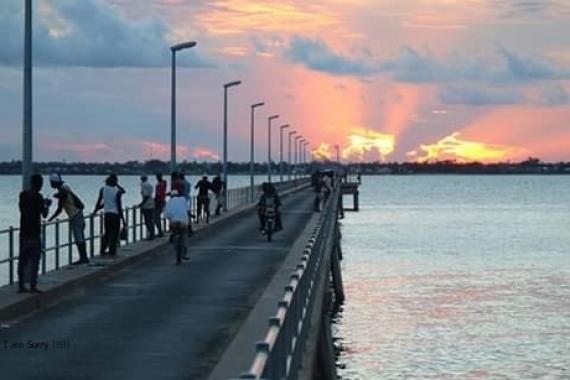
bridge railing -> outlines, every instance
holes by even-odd
[[[69,218],[60,218],[50,222],[42,222],[42,248],[40,274],[44,274],[50,271],[59,269],[72,263],[77,257],[74,247]],[[19,228],[11,227],[0,231],[0,286],[14,283],[16,279],[19,244]],[[85,235],[85,241],[87,245],[88,255],[92,258],[99,252],[104,229],[103,214],[99,213],[94,215],[90,214],[84,216],[86,226]],[[123,210],[128,230],[127,239],[118,243],[124,245],[133,243],[146,238],[146,230],[141,210],[136,207],[128,207]],[[250,195],[251,187],[246,187],[228,189],[228,208],[232,209],[250,204]],[[299,179],[292,181],[287,181],[275,184],[279,192],[307,185],[309,179]],[[213,196],[209,203],[210,215],[214,214],[216,203]],[[192,196],[191,203],[192,207],[191,211],[195,213],[197,202],[197,196]],[[168,231],[168,226],[165,219],[161,218],[162,231]],[[255,188],[256,200],[261,193],[261,186],[256,184]]]
[[[316,289],[322,275],[328,271],[322,269],[327,256],[329,238],[334,236],[334,232],[339,194],[339,186],[336,186],[321,214],[320,218],[311,234],[295,271],[291,274],[289,282],[284,288],[284,295],[278,303],[276,314],[269,319],[269,326],[264,339],[256,344],[254,358],[249,370],[234,379],[256,379],[279,380],[284,379],[291,380],[297,378],[297,372],[301,365],[305,343],[310,327],[310,321],[313,311]]]

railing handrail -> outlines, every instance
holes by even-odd
[[[45,261],[47,252],[55,251],[57,254],[55,257],[56,266],[49,270],[55,270],[59,269],[59,250],[68,248],[69,256],[69,263],[71,263],[72,249],[74,244],[71,238],[71,232],[69,228],[70,218],[66,216],[62,216],[52,221],[42,221],[42,274],[47,273]],[[94,257],[94,250],[95,240],[101,238],[102,234],[102,217],[105,212],[101,211],[94,214],[85,212],[84,217],[88,234],[86,232],[85,241],[90,243],[90,257]],[[15,253],[15,242],[20,230],[19,227],[11,226],[0,231],[0,237],[8,235],[9,244],[8,251],[8,257],[4,258],[0,258],[0,266],[4,264],[9,264],[9,279],[8,284],[14,284],[14,263],[19,259]],[[144,222],[142,220],[142,213],[135,213],[139,206],[130,206],[122,209],[128,224],[129,233],[126,243],[137,242],[137,236],[142,239]],[[250,199],[251,186],[250,185],[236,188],[228,189],[228,206],[230,208],[240,207],[247,204],[251,204]],[[274,183],[280,192],[281,191],[295,187],[303,186],[307,180],[306,178],[302,178]],[[47,246],[45,233],[49,227],[54,227],[56,235],[55,244],[48,247]],[[67,235],[68,239],[60,244],[59,239],[59,226],[67,224],[68,228]],[[192,211],[196,210],[197,195],[193,195],[190,199]],[[254,187],[254,194],[258,196],[261,192],[261,185],[257,183]],[[214,202],[210,202],[210,214],[212,215],[215,208]],[[162,218],[160,224],[166,227],[165,219]],[[99,219],[99,229],[96,228],[96,219]],[[136,233],[138,227],[139,234]]]
[[[264,339],[256,344],[256,353],[248,371],[240,375],[237,379],[288,379],[295,378],[295,373],[299,368],[308,328],[307,318],[311,317],[315,293],[315,287],[321,274],[321,267],[327,245],[327,232],[332,232],[336,221],[337,204],[340,193],[340,186],[338,181],[324,208],[320,218],[304,249],[300,260],[288,283],[284,288],[284,295],[278,303],[275,315],[269,319],[269,327],[265,334]]]

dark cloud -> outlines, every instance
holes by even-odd
[[[36,6],[34,12],[34,62],[41,65],[99,67],[158,67],[170,65],[169,43],[167,40],[168,28],[160,18],[154,18],[137,21],[130,20],[116,8],[100,0],[83,0],[79,1],[61,0],[51,0],[46,2],[51,8],[50,12],[40,12]],[[0,0],[0,34],[7,37],[0,47],[0,64],[9,65],[20,64],[22,55],[23,3],[10,0]],[[179,55],[177,63],[183,66],[198,67],[215,67],[217,62],[199,53],[196,48]]]
[[[300,63],[314,70],[319,71],[328,72],[333,74],[366,76],[378,72],[379,67],[372,62],[366,62],[367,57],[359,58],[354,58],[341,55],[335,52],[331,49],[322,40],[316,40],[295,36],[290,42],[289,46],[285,51],[285,58],[294,63]]]
[[[515,91],[506,89],[491,89],[487,87],[471,86],[455,86],[445,86],[439,90],[439,98],[442,103],[450,105],[462,105],[479,106],[496,105],[521,104],[528,102],[525,96]]]
[[[340,54],[331,49],[323,40],[313,40],[296,36],[290,42],[284,53],[284,58],[291,62],[302,64],[310,69],[340,75],[350,75],[364,77],[381,73],[389,73],[396,81],[417,83],[426,82],[446,82],[469,81],[498,82],[522,82],[546,80],[557,80],[570,79],[570,68],[559,66],[543,58],[523,56],[502,47],[498,48],[497,55],[501,62],[497,63],[489,58],[475,58],[465,57],[457,53],[445,59],[438,59],[429,52],[421,52],[409,46],[403,46],[398,56],[394,58],[382,61],[375,60],[370,54],[361,54],[355,57]]]

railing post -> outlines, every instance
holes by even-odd
[[[129,244],[129,230],[131,226],[130,225],[129,210],[127,209],[125,209],[124,212],[127,231],[127,237],[126,244]]]
[[[132,231],[132,239],[133,243],[137,241],[136,236],[136,210],[134,207],[132,210],[132,224],[133,222]]]
[[[72,264],[73,258],[73,254],[72,227],[71,220],[69,220],[68,223],[68,235],[67,233],[68,241],[68,264]]]
[[[59,253],[60,233],[60,223],[59,219],[56,219],[55,226],[55,266],[56,270],[59,269]]]
[[[42,254],[42,274],[46,274],[46,235],[47,229],[46,224],[42,224],[42,236],[41,240],[42,250],[41,256]]]
[[[90,243],[90,257],[93,258],[95,249],[94,248],[95,241],[94,232],[94,217],[91,213],[89,216],[89,223]]]
[[[139,231],[139,240],[143,240],[146,238],[143,227],[144,226],[142,208],[138,213]],[[136,210],[135,206],[134,208],[133,206],[133,210]]]
[[[14,283],[14,227],[10,225],[9,232],[9,283],[10,285]]]

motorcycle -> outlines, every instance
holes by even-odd
[[[265,225],[264,227],[268,242],[272,242],[272,235],[275,231],[275,204],[273,199],[269,198],[266,202],[264,211],[264,215]]]

